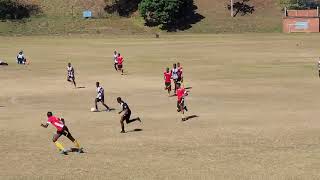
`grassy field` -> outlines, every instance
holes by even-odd
[[[144,20],[140,17],[138,11],[128,18],[121,18],[115,15],[106,15],[105,18],[86,20],[82,18],[82,11],[88,8],[93,10],[94,14],[106,14],[103,10],[105,6],[104,0],[89,1],[83,0],[57,0],[53,1],[43,0],[36,0],[43,11],[40,15],[32,17],[23,21],[13,22],[9,21],[5,22],[0,22],[0,35],[51,35],[82,34],[106,34],[110,35],[117,34],[150,34],[161,30],[157,28],[152,28],[144,26]],[[277,0],[250,0],[248,4],[255,7],[254,13],[243,16],[239,15],[235,18],[230,17],[230,13],[226,8],[229,1],[213,0],[194,0],[195,4],[198,8],[197,13],[204,17],[201,21],[191,24],[191,28],[184,31],[191,33],[230,33],[253,32],[281,32],[281,27],[282,15],[280,6]]]
[[[318,116],[320,101],[318,94],[320,87],[316,66],[320,45],[320,36],[316,34],[301,35],[259,34],[244,34],[242,35],[194,35],[162,36],[159,40],[141,36],[116,37],[0,37],[0,57],[9,63],[9,67],[0,67],[0,179],[211,179],[319,179],[320,153],[319,135],[320,125]],[[163,88],[163,69],[178,61],[183,64],[185,75],[185,86],[192,87],[187,103],[189,107],[188,115],[195,115],[199,116],[183,123],[175,109],[176,97],[169,98]],[[71,153],[67,156],[60,156],[50,138],[56,130],[52,127],[45,129],[40,127],[40,122],[46,122],[46,111],[53,111],[56,115],[64,117],[71,132],[80,142],[87,153],[83,154]],[[121,96],[130,105],[134,116],[141,116],[143,123],[126,125],[127,134],[120,134],[119,115],[115,112],[90,113],[96,93],[95,88],[95,81],[100,81],[105,90],[107,104],[119,110],[116,97]],[[128,75],[122,76],[114,71],[111,57],[114,49],[119,50],[125,57],[125,67]],[[66,80],[66,62],[72,62],[75,67],[78,85],[86,88],[74,89]],[[15,65],[15,55],[20,49],[24,49],[26,56],[33,62],[28,66]],[[73,145],[63,136],[61,140],[67,148]],[[132,131],[138,128],[143,130],[138,132]]]

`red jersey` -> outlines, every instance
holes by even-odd
[[[172,76],[171,72],[164,72],[164,76],[165,82],[171,82],[171,78]]]
[[[182,101],[181,100],[184,96],[186,92],[184,88],[179,88],[179,90],[178,88],[176,92],[178,100],[178,101]]]
[[[122,56],[118,56],[120,57],[117,57],[118,64],[121,65],[122,65],[123,61],[123,57]]]
[[[63,131],[62,130],[64,126],[64,123],[60,120],[61,119],[54,116],[50,116],[52,117],[49,117],[47,123],[51,124],[55,127],[57,127],[55,128],[59,131]]]

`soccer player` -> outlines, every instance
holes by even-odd
[[[185,90],[186,89],[182,87],[180,83],[177,83],[177,111],[180,112],[181,112],[182,116],[182,121],[186,121],[186,117],[184,116],[184,112],[189,110],[187,108],[185,105],[185,98],[188,94],[189,93]]]
[[[117,58],[118,60],[118,55],[117,51],[114,51],[113,60],[114,58],[114,67],[116,71],[118,71],[117,66],[118,66],[118,62]]]
[[[25,64],[26,60],[22,50],[18,53],[17,58],[17,63],[20,64]]]
[[[66,155],[68,154],[67,151],[60,142],[57,141],[60,137],[62,135],[66,136],[69,140],[73,142],[79,153],[81,153],[83,152],[83,148],[80,147],[80,145],[77,140],[75,140],[69,131],[68,127],[65,124],[65,122],[63,118],[60,119],[60,118],[53,116],[52,112],[47,112],[47,115],[48,119],[46,123],[47,124],[41,124],[42,127],[47,128],[49,125],[50,124],[54,126],[57,130],[57,132],[58,133],[54,134],[53,139],[52,139],[55,144],[61,153],[62,154]]]
[[[118,97],[117,100],[117,102],[121,105],[122,109],[119,113],[119,114],[123,113],[120,120],[121,128],[121,133],[125,133],[124,125],[124,121],[126,121],[127,124],[131,123],[135,121],[137,121],[141,122],[140,118],[138,117],[130,120],[131,112],[130,108],[129,107],[121,98],[122,97]]]
[[[118,63],[118,70],[122,71],[121,72],[121,74],[122,76],[124,71],[123,68],[123,62],[124,60],[120,53],[118,53],[117,61]]]
[[[171,79],[172,75],[169,69],[170,68],[166,68],[166,71],[164,73],[165,86],[165,90],[167,90],[169,95],[170,95],[171,89]]]
[[[171,70],[172,78],[174,82],[174,87],[175,85],[174,89],[175,95],[176,93],[178,80],[179,76],[178,75],[178,69],[176,64],[173,64],[173,69]]]
[[[177,63],[178,73],[178,82],[184,83],[183,82],[183,69],[181,65],[180,66],[180,62]]]
[[[76,89],[75,74],[74,69],[71,64],[72,63],[68,63],[67,70],[67,81],[72,82]]]
[[[97,96],[95,99],[95,105],[96,111],[98,111],[98,107],[97,103],[99,102],[103,103],[102,104],[106,109],[106,111],[110,111],[110,108],[105,104],[104,99],[104,91],[103,87],[101,87],[99,82],[96,82],[96,86]]]

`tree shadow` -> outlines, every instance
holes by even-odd
[[[236,17],[240,12],[242,17],[243,16],[244,16],[250,13],[251,15],[255,11],[255,7],[253,6],[248,5],[250,4],[246,4],[251,0],[243,0],[239,2],[235,2],[233,5],[233,6],[235,13],[234,12],[233,17]],[[229,3],[227,7],[229,11],[230,9],[231,11],[231,6]]]
[[[142,0],[116,0],[114,3],[107,5],[104,9],[106,12],[110,14],[115,13],[119,14],[119,16],[126,17],[128,17],[138,10],[138,6],[141,1]]]
[[[187,116],[184,121],[186,121],[199,117],[198,115],[190,115],[192,116]]]
[[[204,16],[196,12],[198,8],[197,6],[193,4],[186,12],[182,13],[181,17],[179,18],[178,19],[175,23],[162,26],[162,28],[160,28],[169,32],[173,32],[182,31],[192,28],[192,24],[193,25],[201,21],[206,18]]]

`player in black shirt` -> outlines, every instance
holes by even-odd
[[[130,108],[129,107],[121,98],[122,97],[118,97],[117,100],[117,102],[121,105],[122,109],[119,113],[120,115],[123,111],[123,113],[120,120],[121,128],[122,129],[121,133],[125,133],[124,126],[124,122],[125,120],[127,124],[131,123],[135,121],[137,121],[141,122],[140,118],[138,117],[130,120],[131,112]]]

